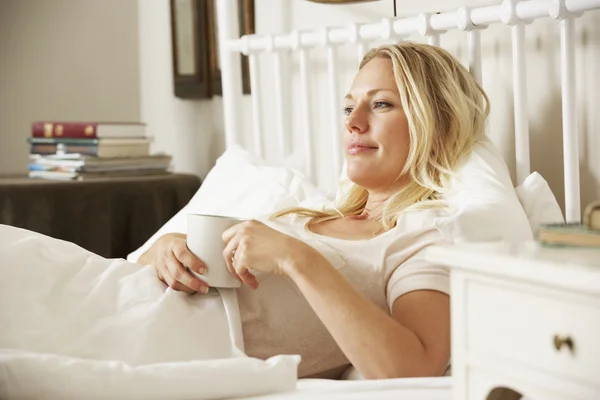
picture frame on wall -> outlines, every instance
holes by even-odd
[[[200,99],[222,94],[221,73],[219,62],[218,38],[217,29],[215,0],[170,0],[171,22],[173,78],[175,96],[184,99]],[[239,12],[240,34],[253,34],[255,30],[254,7],[254,0],[239,0]],[[250,93],[249,67],[247,57],[242,55],[242,74],[243,90],[245,94]]]
[[[210,96],[208,63],[208,33],[206,25],[206,1],[200,0],[170,0],[173,76],[175,97],[184,98],[206,98]]]

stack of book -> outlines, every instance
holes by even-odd
[[[590,247],[600,249],[600,201],[594,201],[586,207],[583,218],[583,223],[551,224],[547,224],[539,227],[537,240],[544,245],[551,246],[567,246]]]
[[[167,173],[171,163],[171,156],[163,154],[150,155],[150,140],[146,133],[145,125],[138,123],[97,123],[75,122],[33,122],[31,136],[28,140],[30,147],[29,177],[34,178],[61,180],[83,180],[103,178],[161,174]]]

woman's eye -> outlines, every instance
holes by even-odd
[[[391,105],[390,103],[382,101],[376,101],[374,104],[374,108],[378,109],[390,107]]]
[[[343,113],[346,117],[347,116],[353,111],[353,108],[351,107],[344,107],[343,109]]]

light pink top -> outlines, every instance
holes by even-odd
[[[277,221],[261,220],[266,224],[284,233],[302,240],[320,252],[355,287],[381,309],[389,313],[395,300],[402,295],[415,290],[426,289],[449,293],[449,275],[446,268],[429,264],[422,259],[421,249],[434,244],[447,243],[431,221],[423,220],[432,213],[411,212],[404,215],[395,228],[370,240],[347,240],[319,235],[305,229],[306,219],[282,219]],[[279,276],[263,275],[258,277],[261,286],[255,291],[244,286],[238,290],[238,296],[242,321],[246,354],[253,357],[266,358],[278,354],[299,354],[303,357],[299,369],[299,377],[313,376],[328,378],[334,378],[349,362],[336,343],[291,279]]]

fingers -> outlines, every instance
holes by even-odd
[[[239,244],[238,238],[239,237],[235,236],[230,238],[223,252],[223,257],[229,271],[234,277],[242,282],[244,282],[242,278],[238,274],[233,263],[234,252],[238,248]]]
[[[230,261],[232,274],[243,283],[255,289],[258,287],[258,281],[254,275],[250,272],[243,262],[243,254],[238,255],[238,253],[236,250],[236,256],[234,261]]]
[[[242,229],[244,225],[247,222],[242,222],[240,223],[235,225],[229,228],[223,232],[222,236],[222,240],[227,243],[231,240],[236,236],[240,229]]]
[[[247,284],[249,286],[254,289],[257,289],[259,284],[257,279],[249,270],[245,269],[245,271],[239,274],[239,275],[243,282]]]
[[[244,254],[244,246],[240,246],[239,239],[239,235],[235,235],[228,243],[223,252],[224,259],[231,274],[243,283],[255,289],[258,287],[258,281],[254,275],[248,270],[244,263],[245,259]]]
[[[163,279],[162,280],[171,288],[175,290],[184,292],[188,294],[191,294],[195,292],[194,290],[185,286],[176,280],[171,274],[167,269],[167,271],[161,275],[163,275]]]
[[[179,282],[175,281],[168,287],[170,287],[174,290],[183,292],[187,294],[192,294],[196,292],[196,291],[192,289],[187,287]]]
[[[231,274],[243,283],[254,289],[258,288],[258,280],[248,269],[245,265],[244,254],[244,246],[240,246],[240,234],[245,226],[250,226],[256,221],[250,220],[243,223],[237,224],[223,232],[222,239],[227,243],[223,254],[224,259]]]
[[[176,258],[174,253],[172,257],[167,258],[166,263],[166,271],[163,272],[163,276],[170,287],[176,290],[183,291],[190,294],[197,291],[203,293],[208,293],[208,285],[188,271]]]
[[[203,275],[206,271],[206,266],[204,262],[196,257],[189,249],[184,241],[179,244],[173,248],[173,253],[179,262],[191,270],[199,274]]]

